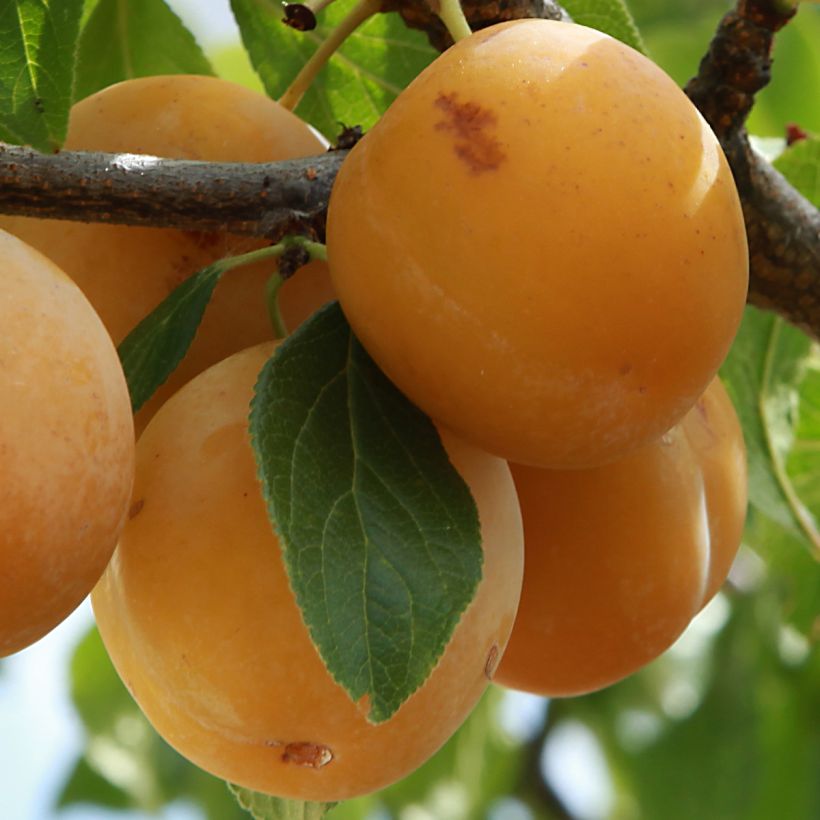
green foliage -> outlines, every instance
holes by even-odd
[[[84,0],[52,0],[48,4],[35,0],[4,0],[0,5],[0,139],[15,144],[26,144],[45,152],[57,150],[65,139],[73,86],[75,47]]]
[[[740,330],[722,370],[743,427],[748,453],[750,502],[757,509],[747,533],[758,533],[751,543],[764,548],[771,542],[772,526],[786,530],[777,540],[783,547],[776,560],[795,569],[794,563],[804,560],[790,555],[793,540],[801,542],[815,560],[820,560],[820,534],[816,525],[820,511],[820,496],[817,489],[818,445],[820,438],[820,381],[817,377],[818,360],[816,348],[805,334],[771,313],[764,313],[748,307]],[[806,140],[785,151],[776,162],[777,168],[815,204],[818,196],[818,144],[816,140]],[[799,594],[793,608],[801,612],[807,604]],[[811,577],[816,565],[807,567]],[[769,537],[761,537],[764,530]]]
[[[646,54],[646,47],[632,15],[624,0],[565,0],[561,4],[568,11],[574,22],[594,28],[607,33],[639,51]]]
[[[413,805],[425,807],[427,816],[437,817],[453,813],[464,818],[484,817],[487,808],[500,798],[517,793],[526,798],[531,774],[527,769],[527,749],[510,738],[500,725],[500,714],[505,695],[502,689],[491,687],[467,720],[449,742],[429,761],[409,776],[378,794],[378,801],[394,817],[399,817],[404,809]],[[450,801],[460,807],[455,813],[442,807]],[[331,820],[340,820],[334,812]]]
[[[796,491],[806,505],[816,516],[820,516],[820,483],[816,480],[820,472],[820,360],[816,354],[808,361],[800,391],[799,416],[787,462],[787,470],[792,479]]]
[[[190,347],[215,288],[224,273],[233,268],[281,253],[280,246],[253,251],[239,256],[226,258],[205,267],[181,283],[147,316],[135,327],[121,343],[118,350],[128,386],[134,412],[138,411],[173,372]]]
[[[753,595],[737,595],[732,598],[731,613],[725,627],[706,645],[700,647],[693,658],[704,666],[700,675],[693,677],[686,669],[694,664],[690,649],[676,662],[667,655],[639,675],[595,695],[551,705],[556,721],[579,719],[592,728],[603,745],[616,783],[624,800],[640,807],[640,817],[674,820],[767,820],[774,817],[811,818],[820,814],[820,783],[813,772],[820,757],[820,656],[784,648],[783,632],[772,609],[771,591],[765,587]]]
[[[199,804],[208,820],[247,820],[247,816],[228,793],[223,782],[205,773],[185,760],[159,738],[129,695],[109,660],[96,629],[92,629],[78,645],[71,662],[71,691],[75,707],[83,723],[87,737],[86,750],[69,775],[59,798],[59,805],[64,807],[80,804],[97,804],[115,808],[128,808],[154,812],[167,803],[183,798]]]
[[[805,335],[771,313],[764,313],[750,307],[746,311],[742,326],[721,372],[725,379],[742,423],[748,452],[750,501],[768,517],[802,537],[807,547],[820,555],[820,541],[814,520],[796,493],[791,477],[785,469],[786,456],[792,446],[798,413],[799,388],[812,345]]]
[[[421,33],[407,29],[395,14],[379,14],[369,20],[347,39],[305,95],[296,112],[329,138],[333,138],[340,132],[342,124],[371,127],[404,87],[434,58],[435,53]],[[282,24],[281,6],[269,0],[230,0],[246,49],[270,96],[278,100],[313,52],[350,9],[353,3],[348,0],[339,0],[320,15],[318,27],[313,31],[300,33]]]
[[[816,207],[820,207],[820,138],[815,137],[799,141],[786,150],[775,160],[774,165],[790,182],[797,189]]]
[[[244,809],[256,820],[321,820],[335,804],[331,803],[313,803],[301,801],[286,800],[256,792],[231,784],[229,788],[239,804]]]
[[[214,290],[225,269],[224,264],[216,263],[202,269],[184,281],[153,311],[140,322],[119,345],[118,351],[130,394],[133,411],[137,412],[173,372],[190,347]]]
[[[820,106],[817,102],[820,91],[820,50],[816,47],[820,39],[820,7],[808,5],[804,3],[793,21],[777,34],[773,53],[774,63],[771,83],[757,96],[749,123],[750,132],[765,135],[782,135],[786,124],[795,123],[810,131],[820,132]]]
[[[795,18],[777,34],[774,52],[775,63],[770,84],[756,95],[755,102],[748,124],[751,133],[766,136],[782,136],[786,123],[795,122],[809,130],[820,131],[820,107],[816,102],[820,87],[820,54],[815,44],[820,40],[820,7],[803,4]],[[682,86],[695,75],[700,61],[722,15],[731,9],[732,3],[712,0],[630,0],[630,4],[651,57]]]
[[[433,424],[388,381],[355,339],[337,303],[323,308],[283,342],[260,375],[251,411],[251,434],[266,502],[282,543],[291,584],[312,637],[334,679],[356,700],[368,695],[372,722],[385,721],[427,678],[479,583],[482,557],[477,510],[467,487],[449,462]]]
[[[113,783],[92,767],[84,757],[78,760],[64,785],[56,805],[61,808],[69,807],[75,804],[91,803],[111,809],[124,810],[131,807],[131,799],[126,791]]]
[[[373,722],[385,720],[424,682],[441,654],[463,610],[471,600],[480,577],[481,553],[477,511],[468,490],[448,461],[433,425],[386,380],[352,335],[337,305],[322,312],[286,341],[260,379],[252,419],[252,432],[272,521],[282,539],[291,582],[314,639],[332,675],[357,699],[369,696]],[[189,348],[216,285],[225,270],[281,251],[278,245],[214,263],[183,282],[124,339],[119,350],[134,409],[138,410],[173,371]]]
[[[81,99],[108,85],[130,78],[164,74],[213,74],[211,66],[191,34],[163,0],[96,0],[89,10],[78,46],[78,54],[75,99]]]

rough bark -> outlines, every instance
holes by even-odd
[[[775,311],[816,338],[820,338],[820,211],[794,190],[770,164],[752,150],[744,126],[754,102],[755,94],[769,83],[772,67],[771,56],[775,33],[794,16],[795,11],[772,0],[739,0],[735,8],[724,16],[695,77],[687,85],[685,90],[717,135],[728,158],[742,202],[750,253],[750,278],[749,301],[757,306]]]
[[[268,164],[220,163],[162,159],[143,155],[70,152],[47,155],[23,147],[0,145],[0,212],[39,217],[204,231],[220,230],[238,234],[266,236],[274,240],[289,232],[322,237],[329,192],[346,151],[332,151],[316,157]]]
[[[462,6],[465,16],[473,31],[508,20],[528,18],[537,18],[568,21],[570,17],[564,9],[553,0],[462,0]],[[434,10],[439,6],[436,0],[386,0],[382,7],[385,12],[396,11],[402,18],[408,27],[424,31],[434,48],[442,52],[454,42]]]

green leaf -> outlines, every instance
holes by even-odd
[[[88,731],[93,735],[113,732],[125,716],[132,714],[136,707],[115,672],[96,628],[91,628],[78,644],[70,661],[71,696],[78,714]]]
[[[64,786],[58,798],[57,806],[61,808],[77,804],[91,804],[116,809],[127,809],[132,807],[132,801],[126,792],[108,780],[91,767],[85,758],[80,758],[76,763],[75,767]]]
[[[809,549],[816,552],[820,549],[820,536],[812,516],[798,495],[784,465],[794,439],[794,430],[798,415],[798,392],[811,349],[811,343],[807,336],[771,313],[759,311],[749,306],[731,351],[721,371],[733,400],[743,427],[748,453],[750,502],[760,508],[765,515],[798,535]]]
[[[624,0],[564,0],[561,4],[571,16],[574,22],[600,30],[623,42],[641,52],[646,54],[646,48],[634,20]]]
[[[392,817],[401,817],[411,813],[404,810],[412,804],[424,806],[420,816],[437,817],[442,814],[440,801],[442,792],[449,789],[463,807],[459,817],[487,817],[485,809],[494,801],[519,789],[522,778],[525,750],[512,742],[499,726],[499,710],[506,693],[499,687],[491,686],[463,724],[439,751],[416,771],[379,793],[379,798]]]
[[[377,14],[350,36],[316,79],[296,109],[297,113],[331,139],[341,131],[340,123],[372,127],[400,91],[437,55],[422,33],[408,29],[396,14]],[[281,5],[271,0],[232,0],[231,5],[252,62],[270,96],[278,99],[313,52],[350,9],[354,2],[339,0],[322,13],[315,31],[301,33],[283,25]]]
[[[84,0],[84,5],[81,22],[81,29],[84,28],[87,22],[100,0]]]
[[[0,5],[0,140],[16,144],[26,144],[44,152],[57,151],[65,139],[73,89],[76,46],[84,0],[4,0]]]
[[[128,386],[133,410],[135,414],[173,372],[190,347],[214,290],[225,269],[224,265],[218,262],[202,269],[179,285],[160,305],[140,322],[119,345],[118,351]]]
[[[800,386],[798,423],[786,466],[796,492],[816,517],[820,517],[820,483],[817,479],[820,474],[820,355],[815,348],[813,356],[809,359],[804,378]]]
[[[70,664],[71,695],[78,714],[82,720],[89,738],[84,760],[90,769],[120,793],[127,796],[129,806],[153,810],[165,802],[165,791],[155,768],[145,764],[158,748],[158,739],[121,682],[109,659],[97,630],[93,627],[78,644]],[[72,777],[64,787],[61,801],[68,800],[70,793],[80,785]],[[83,778],[88,786],[88,778]]]
[[[797,123],[808,131],[820,132],[820,106],[816,103],[820,95],[820,50],[816,47],[820,39],[820,6],[804,3],[795,17],[777,33],[774,43],[773,64],[770,83],[755,96],[755,103],[749,118],[748,127],[751,133],[776,136],[783,136],[787,123]]]
[[[282,344],[260,375],[251,412],[251,434],[268,509],[281,540],[291,584],[311,635],[333,678],[356,700],[368,696],[372,722],[385,721],[426,680],[444,649],[459,618],[472,599],[481,576],[482,554],[477,509],[467,486],[449,462],[434,425],[387,380],[354,337],[337,303],[319,311]]]
[[[668,820],[770,820],[774,818],[814,818],[820,816],[820,780],[815,776],[820,755],[820,653],[801,662],[786,661],[781,652],[779,623],[769,613],[767,593],[736,597],[732,604],[732,616],[712,648],[703,698],[690,715],[678,720],[662,720],[655,738],[623,743],[626,707],[636,708],[617,696],[626,690],[619,685],[586,700],[552,702],[570,714],[575,706],[609,703],[609,715],[590,716],[604,741],[617,784],[626,790],[635,816]],[[674,700],[676,687],[673,682],[660,700]]]
[[[660,66],[682,87],[696,74],[701,60],[715,31],[722,13],[725,9],[718,8],[709,0],[704,7],[692,8],[689,4],[683,5],[677,4],[664,6],[663,13],[656,18],[642,18],[635,10],[641,35],[645,42],[647,53]]]
[[[233,268],[280,254],[283,246],[268,247],[220,260],[198,271],[179,285],[147,316],[137,325],[119,345],[118,351],[129,390],[133,411],[137,412],[173,372],[189,349],[216,286],[224,273]]]
[[[337,804],[333,803],[319,803],[284,799],[260,793],[232,784],[227,785],[241,807],[250,813],[255,820],[320,820]]]
[[[163,0],[97,0],[87,17],[79,44],[75,99],[81,99],[103,88],[120,81],[137,77],[166,74],[213,74],[212,68],[192,35]]]
[[[792,625],[804,634],[811,635],[816,626],[820,596],[820,572],[817,556],[802,548],[804,542],[792,531],[769,519],[756,508],[751,509],[744,535],[744,542],[763,559],[763,580],[756,583],[765,583],[766,591],[771,590],[773,599],[777,604],[777,614],[781,621]]]
[[[820,207],[820,138],[811,138],[799,141],[783,152],[773,164],[789,181],[796,188],[816,207]]]

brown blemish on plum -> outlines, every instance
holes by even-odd
[[[492,680],[498,665],[499,657],[499,649],[497,644],[493,644],[489,651],[485,664],[484,671],[485,676],[488,680]]]
[[[333,760],[333,753],[327,746],[305,742],[294,742],[286,745],[281,756],[283,762],[305,767],[316,769],[322,768]]]
[[[436,123],[435,130],[451,132],[455,135],[454,152],[468,167],[472,173],[479,174],[488,171],[496,170],[506,157],[501,144],[489,131],[497,124],[496,113],[474,102],[460,102],[456,93],[440,93],[435,101],[435,106],[445,114],[445,118]]]
[[[142,510],[145,504],[145,499],[139,499],[131,505],[129,510],[128,515],[129,520],[134,519]]]

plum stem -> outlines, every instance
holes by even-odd
[[[346,39],[362,24],[380,10],[380,0],[360,0],[347,15],[319,46],[300,70],[290,85],[279,99],[279,104],[291,111],[295,109],[323,67]]]
[[[461,5],[460,0],[438,0],[438,8],[436,12],[438,16],[444,24],[452,38],[454,42],[456,42],[470,36],[472,32],[468,23]]]

